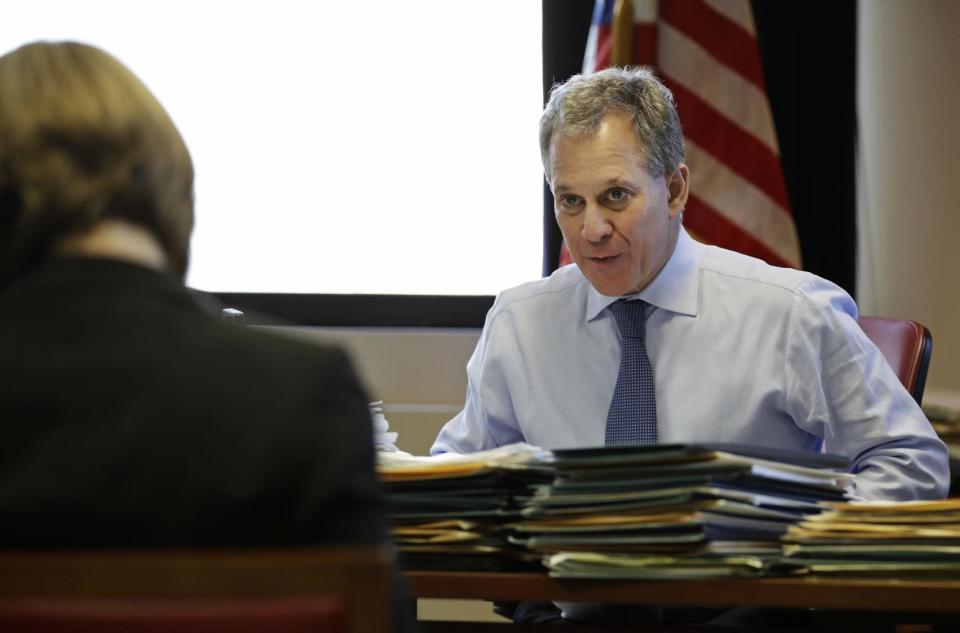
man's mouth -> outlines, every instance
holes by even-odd
[[[601,256],[587,257],[590,261],[601,264],[605,264],[614,261],[619,255],[618,253],[617,255]]]

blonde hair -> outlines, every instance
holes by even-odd
[[[0,254],[10,273],[26,271],[44,260],[59,239],[88,230],[105,219],[120,219],[148,229],[164,249],[171,272],[183,278],[188,265],[189,239],[193,224],[193,165],[188,151],[171,118],[143,83],[118,60],[98,48],[73,42],[32,42],[0,58]]]

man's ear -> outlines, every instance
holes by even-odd
[[[672,173],[667,176],[667,185],[669,196],[668,204],[671,217],[675,217],[683,211],[687,202],[689,191],[689,170],[685,163],[680,163]]]

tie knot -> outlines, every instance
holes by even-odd
[[[646,309],[649,304],[641,300],[625,300],[621,299],[608,306],[616,321],[621,337],[626,338],[645,338],[645,331]]]

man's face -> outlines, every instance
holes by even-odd
[[[677,240],[682,211],[687,199],[688,169],[683,163],[669,176],[650,174],[645,170],[643,153],[638,145],[631,121],[625,114],[613,113],[604,119],[595,133],[583,136],[560,136],[554,140],[551,149],[552,180],[556,217],[568,249],[579,268],[597,291],[608,296],[619,296],[639,292],[654,278],[672,253]]]

